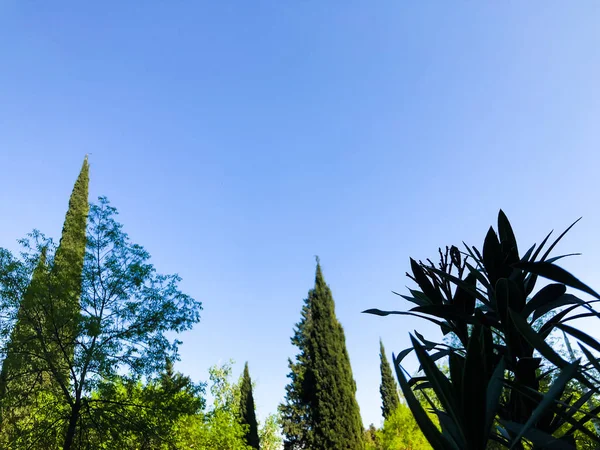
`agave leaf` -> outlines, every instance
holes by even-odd
[[[523,256],[520,261],[522,262],[526,262],[530,260],[529,259],[536,246],[536,244],[532,245]]]
[[[511,448],[515,448],[514,447],[536,422],[546,413],[548,409],[562,393],[567,383],[573,379],[579,368],[579,360],[572,363],[568,363],[567,366],[562,369],[559,375],[532,413],[530,417],[514,439]]]
[[[596,370],[600,373],[600,358],[596,358],[587,348],[580,343],[578,343],[579,346],[584,354],[588,360]]]
[[[528,262],[526,263],[520,263],[514,264],[514,266],[523,270],[566,285],[577,289],[587,293],[600,300],[600,295],[593,290],[564,269],[551,263],[543,262]]]
[[[540,261],[541,262],[545,261],[546,259],[553,249],[565,235],[569,232],[572,227],[582,219],[582,217],[578,219],[569,226],[550,246],[542,257]]]
[[[488,434],[490,431],[498,411],[498,407],[502,390],[504,378],[504,372],[506,368],[506,363],[504,358],[501,358],[500,361],[496,367],[487,387],[486,396],[485,430]]]
[[[475,308],[476,301],[476,297],[473,293],[473,290],[476,290],[476,276],[471,272],[465,277],[464,282],[469,285],[472,286],[472,290],[467,291],[462,286],[457,286],[454,297],[452,303],[454,305],[459,309],[467,314],[472,314]]]
[[[577,339],[582,342],[588,345],[597,351],[600,351],[600,342],[599,342],[587,334],[579,330],[568,325],[562,324],[564,323],[560,323],[555,326],[564,331]]]
[[[507,217],[501,209],[498,215],[498,232],[503,253],[506,255],[505,263],[510,264],[519,260],[517,242],[511,225]]]
[[[441,327],[443,325],[441,321],[417,314],[409,312],[403,311],[383,311],[375,308],[366,310],[361,313],[371,314],[380,316],[395,315],[404,315],[417,317],[428,320],[432,322]]]
[[[532,322],[536,321],[537,319],[541,317],[545,314],[557,308],[567,305],[571,305],[575,304],[583,306],[585,302],[574,295],[570,294],[564,294],[556,299],[538,307],[535,311],[533,315]]]
[[[580,253],[569,253],[571,254],[567,254],[558,256],[545,260],[545,262],[550,263],[552,263],[556,261],[567,257],[574,256],[579,256],[582,254]]]
[[[413,347],[424,372],[432,386],[435,393],[445,410],[456,424],[460,432],[461,442],[466,442],[464,433],[462,429],[462,423],[460,413],[453,390],[452,385],[431,359],[421,344],[411,334],[411,339]]]
[[[540,430],[534,428],[528,430],[523,436],[534,444],[535,448],[554,450],[576,450],[575,445],[567,440],[557,438]],[[502,425],[504,426],[512,432],[518,434],[523,426],[522,424],[517,423],[505,420],[501,420]]]
[[[516,328],[526,341],[543,356],[555,365],[562,368],[566,367],[569,363],[566,361],[551,348],[527,322],[521,315],[509,309],[510,316]]]
[[[425,346],[428,351],[433,350],[436,346],[440,345],[442,345],[435,342],[431,341],[425,339],[424,336],[415,330],[414,332],[417,337]]]
[[[414,307],[409,311],[416,312],[426,314],[437,317],[441,318],[447,321],[454,320],[460,321],[468,323],[473,323],[474,320],[472,316],[469,316],[460,311],[459,309],[452,305],[427,305],[425,306],[420,306]]]
[[[406,378],[399,365],[395,364],[395,369],[398,380],[405,399],[416,421],[427,440],[435,450],[460,450],[460,448],[450,442],[441,433],[429,417],[414,394],[408,383]],[[393,354],[393,359],[397,360]]]
[[[411,297],[393,292],[394,294],[398,295],[404,299],[419,306],[421,306],[431,304],[431,302],[427,300],[427,301],[424,300],[417,297]]]
[[[489,300],[478,290],[473,288],[473,286],[467,283],[463,280],[433,267],[429,269],[435,273],[439,275],[444,279],[446,279],[470,293],[474,295],[480,301],[485,304],[489,304]],[[476,271],[476,269],[472,269],[476,272],[475,275],[479,279],[478,272],[482,277],[481,273]],[[467,267],[472,267],[467,263],[466,262]],[[489,284],[486,279],[486,283]]]
[[[469,270],[476,278],[486,289],[490,289],[491,288],[491,284],[490,280],[488,280],[482,271],[477,269],[467,262],[466,261],[465,265]]]
[[[461,430],[457,426],[457,425],[447,413],[438,409],[434,409],[433,413],[434,412],[437,416],[439,420],[442,430],[443,435],[451,439],[452,443],[458,447],[465,448],[459,444],[462,442],[461,437]]]
[[[566,291],[566,286],[560,283],[556,283],[547,285],[538,292],[528,301],[523,310],[523,317],[527,318],[538,308],[544,305],[549,302],[553,301],[563,295]]]
[[[545,358],[555,365],[563,369],[567,368],[570,364],[554,351],[534,329],[517,313],[510,311],[511,317],[515,326],[527,342],[531,345]],[[594,388],[582,373],[576,372],[574,377],[589,388]]]
[[[483,250],[483,262],[491,284],[495,285],[498,279],[504,277],[503,264],[503,258],[501,246],[496,232],[490,227],[484,241]]]
[[[587,422],[597,417],[597,415],[600,411],[600,407],[595,408],[589,412],[579,410],[578,412],[585,416],[577,422],[570,414],[566,414],[563,409],[558,406],[565,404],[559,400],[555,400],[555,404],[551,404],[549,407],[552,411],[562,419],[570,424],[572,428],[564,434],[567,435],[574,433],[575,431],[579,431],[585,434],[596,442],[600,443],[600,438],[584,426]],[[537,400],[544,398],[539,392],[527,387],[520,386],[506,379],[504,383],[512,389],[517,391],[530,398]],[[570,407],[569,404],[565,406]]]
[[[410,258],[411,267],[413,274],[414,278],[424,294],[428,297],[431,302],[435,304],[442,304],[443,300],[439,292],[433,285],[430,280],[426,275],[423,269],[420,264],[415,261],[414,259]]]
[[[487,440],[488,432],[486,428],[486,407],[485,398],[487,387],[487,378],[485,372],[485,368],[482,347],[482,342],[481,327],[478,323],[472,330],[468,345],[465,361],[462,382],[462,412],[464,416],[464,421],[467,425],[465,433],[468,437],[467,442],[473,443],[476,448],[484,448]]]

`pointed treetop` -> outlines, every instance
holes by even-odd
[[[316,255],[315,258],[317,263],[315,277],[315,285],[324,284],[325,284],[324,278],[320,262],[320,258]]]
[[[380,392],[382,400],[382,413],[385,420],[399,407],[399,399],[396,382],[393,377],[392,372],[385,353],[385,349],[382,341],[380,337],[380,363],[381,379]]]

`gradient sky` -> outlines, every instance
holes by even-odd
[[[523,248],[585,216],[556,251],[584,253],[562,265],[599,290],[600,160],[600,2],[530,1],[275,0],[46,2],[0,0],[0,149],[1,154],[0,245],[16,250],[16,240],[34,227],[58,238],[72,186],[85,153],[91,153],[91,195],[108,195],[133,241],[147,247],[159,272],[180,273],[184,290],[203,302],[202,322],[185,335],[178,369],[198,380],[206,380],[208,366],[234,358],[238,374],[245,359],[257,384],[255,397],[261,417],[274,410],[284,394],[288,358],[296,353],[289,340],[306,294],[314,281],[315,255],[319,255],[346,337],[357,386],[357,396],[365,423],[380,423],[378,338],[382,337],[390,353],[409,346],[409,331],[435,332],[424,323],[406,318],[381,318],[359,314],[368,307],[403,309],[409,306],[390,291],[405,291],[409,258],[435,257],[438,246],[466,242],[479,245],[502,207],[510,218]]]

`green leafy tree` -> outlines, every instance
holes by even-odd
[[[305,430],[288,436],[288,423],[283,426],[288,448],[305,448],[329,450],[364,449],[363,428],[358,405],[355,398],[356,387],[353,377],[343,329],[336,317],[334,302],[330,289],[325,282],[319,262],[317,262],[315,285],[310,291],[303,310],[303,316],[292,342],[300,344],[300,356],[297,360],[298,367],[292,366],[290,391],[288,390],[283,410],[285,420],[300,419],[291,424]]]
[[[60,436],[61,448],[71,450],[89,417],[98,417],[104,409],[113,414],[115,405],[101,397],[91,400],[91,395],[123,373],[134,383],[142,377],[150,378],[164,371],[167,358],[176,359],[179,342],[173,335],[188,329],[199,320],[200,303],[180,291],[178,275],[159,275],[149,261],[150,256],[142,247],[131,242],[116,219],[117,212],[104,197],[90,207],[86,251],[81,275],[77,318],[66,312],[68,295],[54,301],[56,292],[74,293],[72,289],[54,289],[55,281],[61,278],[52,272],[52,266],[61,260],[60,245],[53,259],[49,245],[47,263],[37,255],[40,283],[35,275],[18,308],[16,326],[30,331],[26,333],[14,332],[10,344],[7,359],[15,347],[28,358],[22,358],[17,366],[21,371],[7,370],[8,380],[5,397],[2,401],[3,411],[18,411],[18,420],[12,420],[0,433],[7,443],[17,440],[30,447],[49,436]],[[19,403],[19,397],[13,394],[28,386],[37,386],[29,395],[20,396],[28,399],[26,405]],[[30,426],[40,417],[49,417],[44,426]],[[73,323],[77,324],[77,338],[73,339]],[[27,317],[27,327],[21,327],[22,317]],[[31,289],[33,301],[27,299]],[[44,414],[34,414],[43,409]]]
[[[377,430],[374,424],[370,424],[369,428],[365,431],[364,436],[365,446],[365,450],[383,450],[383,448],[380,439],[380,430]]]
[[[251,447],[258,450],[260,447],[259,443],[258,426],[256,417],[252,383],[248,368],[248,364],[246,361],[240,383],[240,413],[241,423],[247,427],[247,431],[245,437],[247,444]]]
[[[259,437],[262,450],[279,450],[283,442],[280,432],[280,420],[278,414],[269,414],[266,418],[263,424],[259,428]]]
[[[86,244],[86,227],[88,208],[89,165],[86,157],[71,194],[60,241],[50,265],[47,260],[47,248],[42,249],[37,267],[28,286],[20,300],[16,316],[16,323],[12,331],[0,373],[0,394],[2,398],[2,429],[8,434],[21,435],[20,417],[34,406],[36,397],[43,396],[42,391],[67,394],[74,357],[74,351],[79,325],[79,319],[82,276]],[[75,429],[75,423],[70,419],[65,445],[69,448]]]
[[[399,407],[399,400],[396,382],[393,375],[385,353],[385,349],[383,343],[380,338],[380,365],[381,379],[380,392],[382,400],[382,413],[385,420]]]
[[[379,435],[382,450],[394,450],[398,449],[411,450],[429,450],[432,448],[421,431],[409,407],[404,404],[399,403],[398,407],[384,420],[384,425]]]
[[[189,378],[175,372],[169,360],[165,371],[161,376],[144,384],[140,381],[132,380],[125,377],[116,377],[112,382],[103,382],[85,403],[86,410],[80,420],[73,448],[82,449],[90,448],[108,450],[117,448],[125,450],[172,450],[194,447],[182,445],[181,425],[200,415],[205,404],[203,397],[204,386],[194,384]]]

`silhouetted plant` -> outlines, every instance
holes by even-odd
[[[549,258],[551,251],[574,224],[563,233],[542,253],[551,233],[538,246],[534,245],[520,257],[513,229],[502,210],[498,217],[498,235],[490,226],[481,251],[465,244],[464,252],[453,246],[440,253],[440,263],[411,261],[412,274],[406,274],[419,286],[401,297],[417,305],[408,311],[385,311],[371,309],[364,312],[384,316],[394,314],[421,317],[438,325],[445,336],[453,332],[459,345],[453,346],[429,340],[416,331],[410,337],[413,346],[393,357],[397,376],[404,395],[422,431],[435,449],[485,449],[494,441],[504,447],[524,448],[525,443],[534,448],[575,448],[574,434],[580,431],[599,444],[600,439],[584,425],[599,415],[600,407],[589,409],[585,402],[600,392],[600,361],[591,351],[600,351],[600,342],[568,323],[585,317],[600,318],[600,314],[591,305],[600,300],[600,295],[554,263],[568,254]],[[560,329],[578,340],[586,361],[567,361],[548,344],[548,336],[553,329]],[[400,364],[412,350],[416,353],[423,376],[410,377]],[[425,396],[433,413],[439,418],[441,430],[433,423],[412,390],[418,390]],[[570,381],[576,381],[588,389],[585,394],[575,400],[564,392]],[[575,288],[594,297],[587,301],[566,292],[567,287]],[[434,362],[447,357],[449,368],[447,375]],[[554,282],[536,291],[536,283],[540,277]]]

